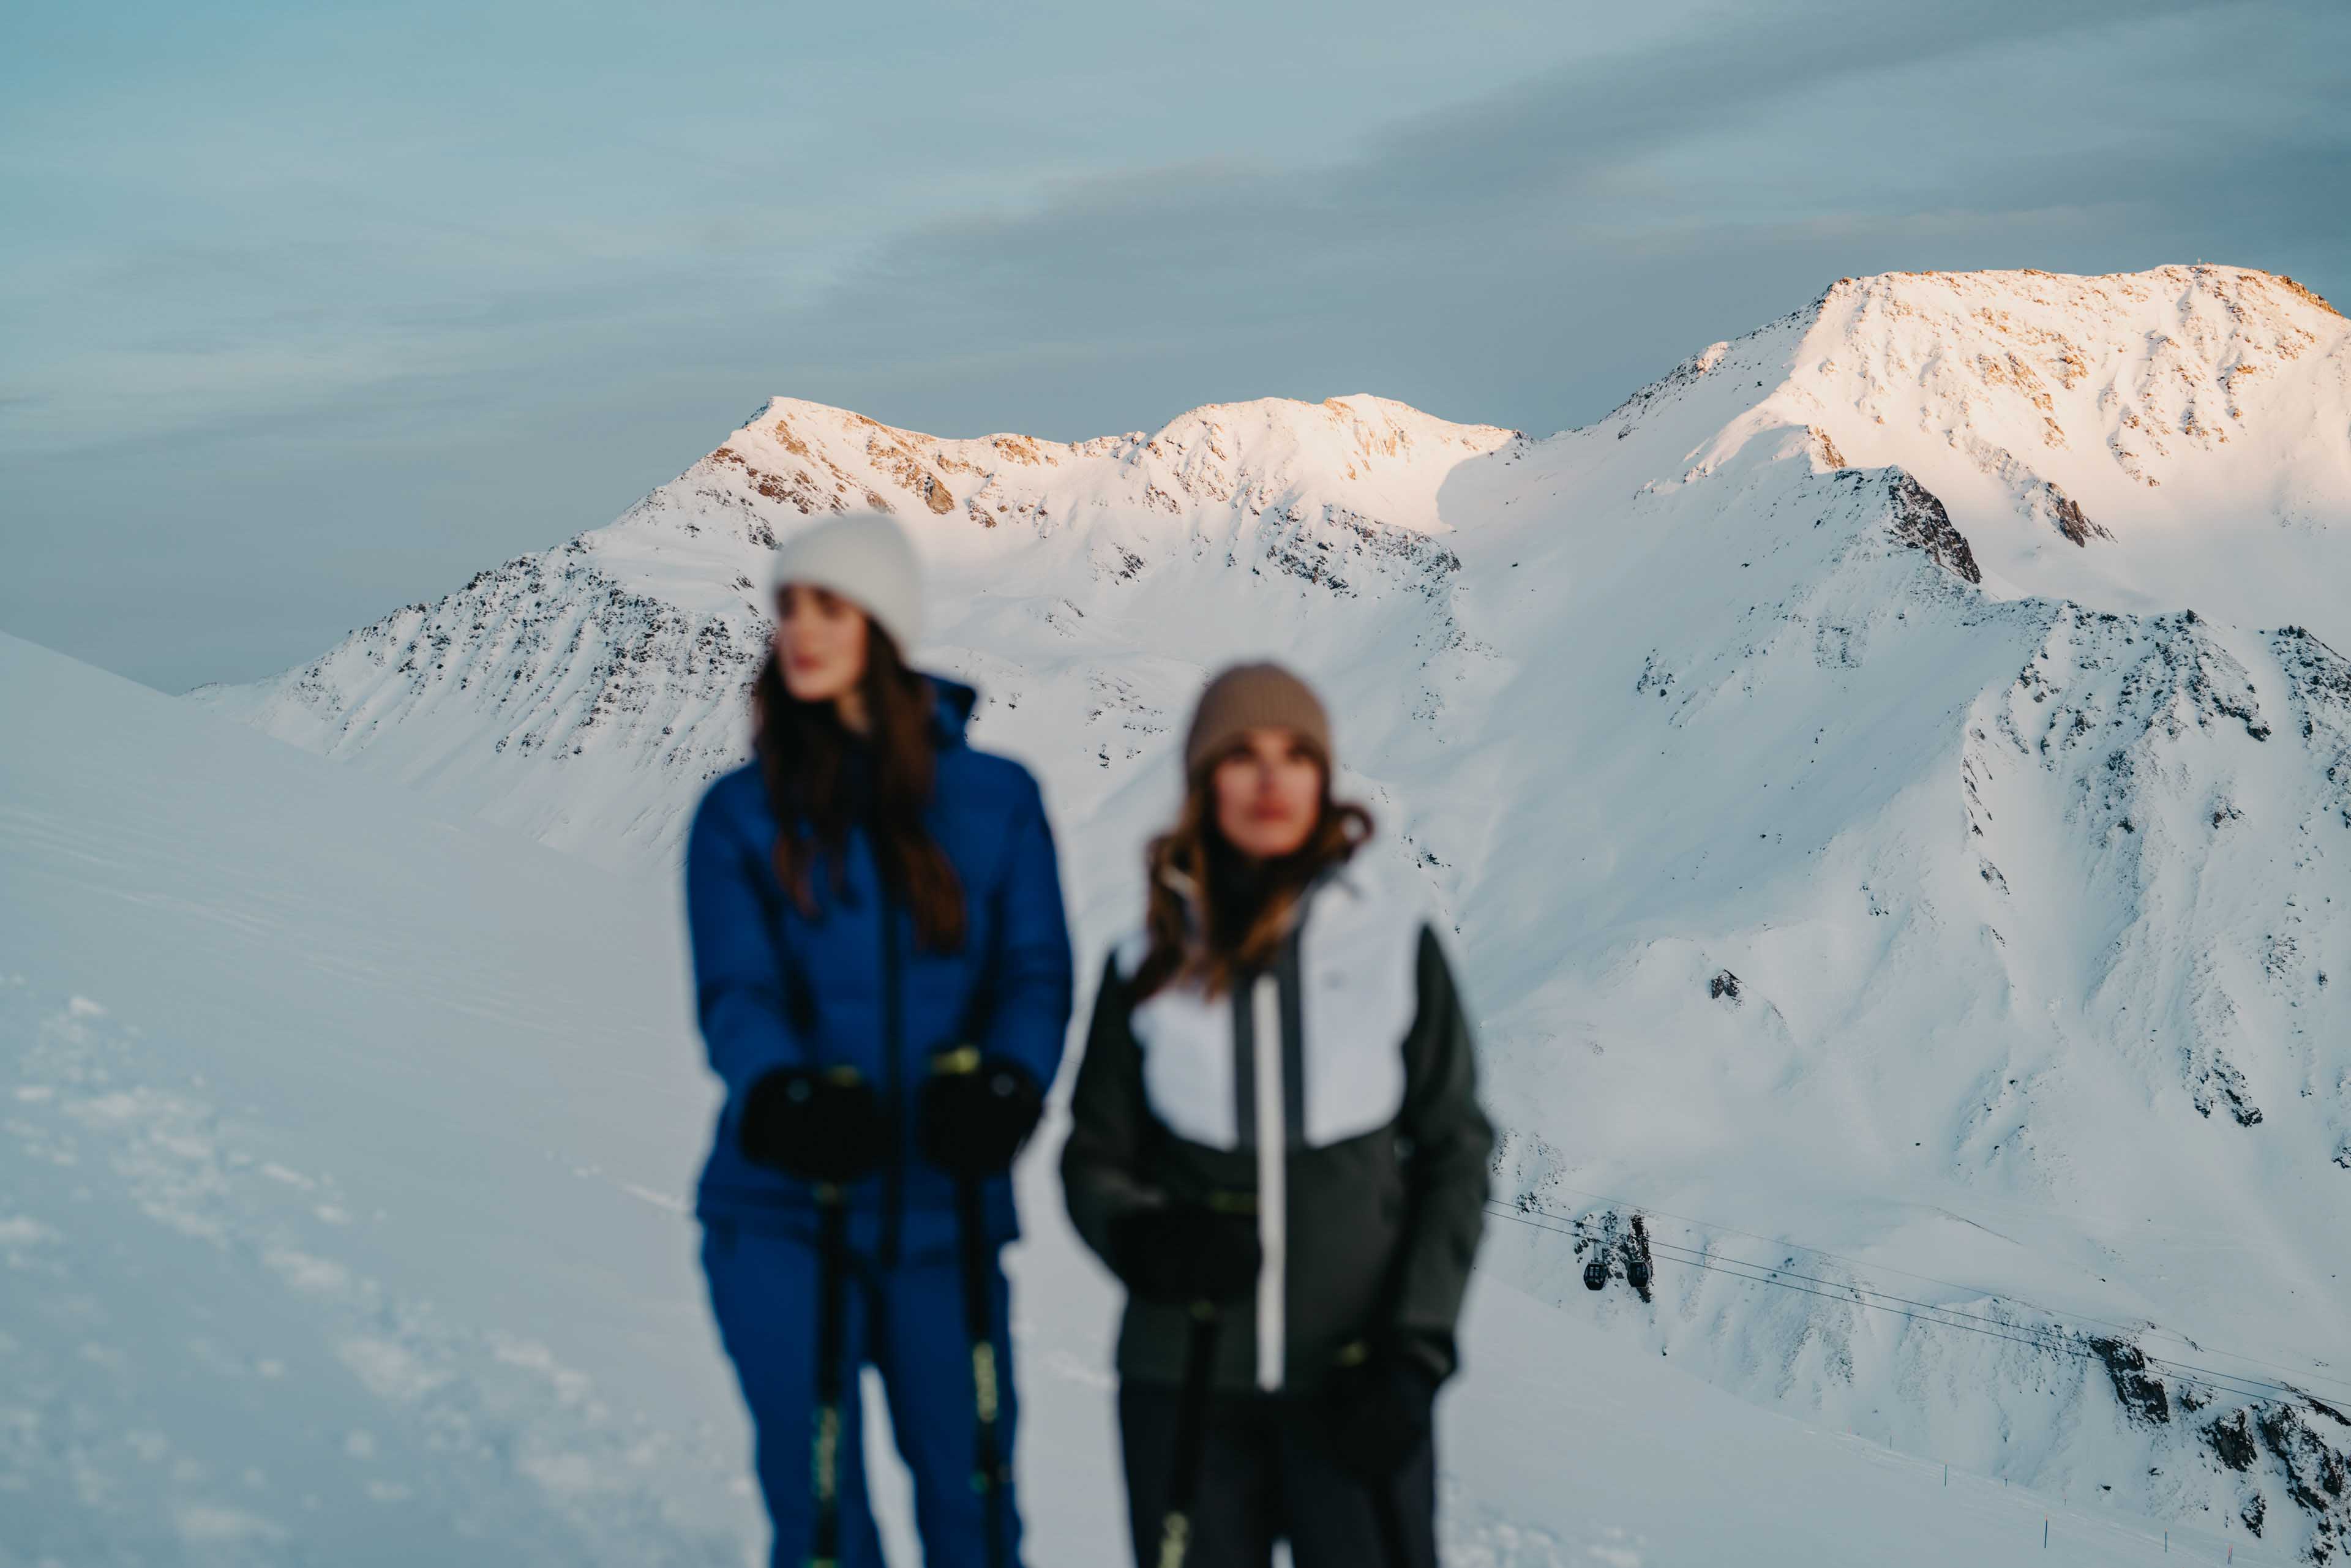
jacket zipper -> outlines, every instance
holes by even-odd
[[[884,1188],[879,1247],[879,1264],[885,1269],[895,1267],[898,1256],[906,1145],[902,1081],[903,1028],[898,930],[895,904],[885,889],[879,900],[883,934],[883,1103],[888,1114],[893,1145],[883,1166]]]
[[[1278,981],[1270,972],[1252,982],[1253,1072],[1258,1167],[1258,1218],[1262,1261],[1259,1277],[1256,1320],[1258,1386],[1268,1393],[1279,1391],[1284,1383],[1286,1259],[1286,1165],[1288,1120],[1284,1100],[1283,1035]]]

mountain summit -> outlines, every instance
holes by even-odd
[[[1173,801],[1175,739],[1207,670],[1274,651],[1326,686],[1347,779],[1455,921],[1505,1136],[1498,1176],[1522,1213],[1575,1235],[1501,1225],[1490,1266],[1750,1398],[1975,1470],[2175,1518],[2227,1518],[2320,1561],[2351,1545],[2351,1375],[2339,1261],[2351,1253],[2351,322],[2284,277],[2203,265],[2116,277],[1919,273],[1838,281],[1805,308],[1695,355],[1592,425],[1539,440],[1366,397],[1209,406],[1144,434],[1062,444],[1011,435],[946,441],[783,399],[612,524],[385,617],[303,668],[203,698],[300,745],[384,769],[591,858],[659,865],[702,781],[743,752],[742,692],[767,638],[766,555],[810,517],[875,506],[908,520],[932,563],[938,634],[923,659],[982,688],[977,740],[1029,759],[1048,781],[1081,931],[1116,928],[1139,897],[1138,845]],[[1587,1297],[1577,1278],[1596,1247],[1655,1260],[1655,1283]]]
[[[1898,469],[1916,482],[1899,528],[1998,598],[2055,597],[2117,612],[2193,607],[2222,620],[2290,622],[2351,646],[2351,555],[2337,541],[2351,515],[2351,325],[2297,284],[2261,272],[2202,266],[2094,279],[2039,273],[1906,274],[1838,281],[1805,309],[1692,357],[1594,424],[1541,442],[1489,425],[1458,425],[1374,396],[1207,405],[1157,430],[1061,444],[1013,434],[946,441],[803,400],[776,398],[709,455],[599,530],[484,572],[440,602],[398,610],[305,667],[253,686],[202,694],[289,739],[335,755],[365,750],[405,775],[453,783],[465,801],[592,854],[619,842],[666,841],[675,811],[646,813],[633,797],[598,808],[511,761],[596,754],[699,777],[738,745],[732,716],[708,730],[765,633],[761,561],[778,538],[810,516],[873,508],[907,517],[948,580],[993,597],[1006,581],[1128,584],[1175,556],[1362,604],[1396,588],[1443,607],[1468,586],[1451,540],[1541,516],[1587,538],[1608,534],[1677,486],[1764,449],[1826,470]],[[1228,627],[1207,626],[1207,662]],[[1006,652],[974,634],[975,657]]]

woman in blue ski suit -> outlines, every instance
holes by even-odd
[[[1019,1526],[1010,1487],[1015,1406],[999,1248],[1018,1233],[1008,1168],[1035,1124],[1058,1066],[1071,1004],[1071,955],[1053,843],[1037,785],[1022,767],[965,743],[972,691],[908,671],[899,654],[920,638],[920,569],[899,525],[877,516],[838,518],[796,537],[778,554],[776,643],[754,688],[756,759],[711,784],[695,813],[687,851],[687,897],[701,1032],[726,1093],[696,1204],[713,1310],[756,1427],[756,1468],[774,1528],[772,1564],[878,1568],[883,1560],[864,1488],[857,1369],[882,1371],[897,1445],[914,1479],[917,1521],[928,1568],[1007,1568],[1019,1561]]]

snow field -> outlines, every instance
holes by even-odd
[[[1,770],[0,1184],[0,1563],[747,1563],[760,1548],[739,1414],[703,1309],[682,1202],[706,1104],[684,1041],[680,977],[654,946],[671,915],[643,889],[485,831],[438,821],[386,789],[24,644],[0,641],[0,723],[26,741]],[[1995,1562],[2037,1531],[2043,1500],[1937,1469],[1752,1408],[1488,1275],[1473,1290],[1466,1379],[1446,1397],[1445,1543],[1454,1567],[1883,1562],[1892,1541],[1917,1563]],[[1123,1537],[1108,1372],[1116,1295],[1061,1220],[1050,1169],[1051,1127],[1021,1172],[1029,1238],[1012,1254],[1025,1411],[1021,1471],[1039,1565],[1119,1562]],[[2154,1537],[2125,1519],[2061,1506],[2051,1563],[2139,1563]],[[882,1464],[879,1492],[896,1561],[911,1563],[903,1487]]]

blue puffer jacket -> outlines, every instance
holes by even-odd
[[[817,919],[802,916],[771,869],[778,827],[756,762],[715,779],[698,807],[688,841],[686,892],[701,1030],[726,1095],[700,1184],[697,1212],[705,1220],[812,1231],[815,1208],[811,1186],[743,1158],[737,1142],[738,1119],[751,1085],[777,1066],[850,1064],[877,1089],[898,1133],[879,1173],[849,1189],[852,1244],[886,1263],[954,1246],[955,1182],[918,1155],[914,1136],[916,1096],[934,1054],[968,1040],[1022,1063],[1047,1087],[1057,1073],[1071,1007],[1071,957],[1053,842],[1037,783],[1018,763],[970,748],[963,733],[976,694],[956,684],[936,680],[936,784],[926,823],[955,867],[966,895],[968,932],[964,947],[949,955],[918,951],[908,911],[885,895],[865,830],[853,829],[846,850],[846,895],[821,880]],[[1017,1233],[1008,1180],[998,1177],[986,1196],[990,1231],[999,1242]]]

